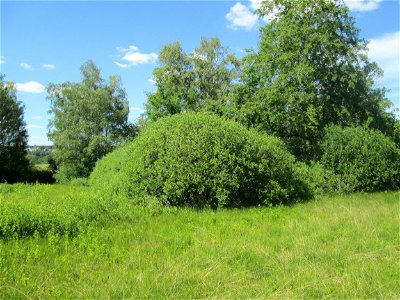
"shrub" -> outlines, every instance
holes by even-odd
[[[134,141],[123,146],[99,161],[89,180],[94,186],[138,200],[148,196],[155,197],[162,203],[176,206],[213,207],[287,203],[311,197],[310,189],[301,179],[295,167],[295,159],[285,148],[282,142],[277,138],[249,130],[235,122],[226,120],[211,114],[185,113],[161,119],[152,124]]]
[[[333,171],[322,166],[319,162],[311,161],[310,164],[299,162],[297,164],[298,171],[302,178],[304,178],[309,186],[313,192],[315,196],[334,195],[339,194],[343,194],[351,190],[350,186],[342,180],[341,176],[334,173]]]
[[[35,168],[33,165],[27,173],[27,179],[26,181],[30,183],[39,183],[50,184],[55,182],[52,171],[48,169],[43,169]]]
[[[103,157],[102,159],[98,160],[93,171],[90,175],[89,180],[89,185],[101,190],[106,193],[113,195],[121,193],[126,189],[128,185],[127,178],[127,174],[126,170],[121,171],[122,167],[128,163],[129,159],[129,153],[131,150],[133,143],[129,142],[118,147],[114,150]]]
[[[72,178],[69,183],[70,185],[75,186],[86,186],[90,185],[88,183],[88,178],[86,177],[81,177],[77,178]]]
[[[395,190],[400,188],[400,151],[392,140],[387,137],[380,132],[359,127],[349,128],[342,128],[338,126],[331,126],[326,129],[325,135],[320,144],[321,154],[320,162],[322,166],[340,176],[344,183],[348,185],[348,191],[363,191],[368,192],[386,190]]]

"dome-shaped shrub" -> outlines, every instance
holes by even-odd
[[[326,129],[325,135],[320,144],[321,152],[322,153],[320,163],[326,168],[341,176],[342,180],[349,187],[350,191],[363,191],[368,192],[386,190],[395,190],[400,189],[400,151],[392,140],[380,132],[375,130],[365,129],[361,127],[347,128],[342,128],[339,126],[331,126]]]
[[[120,172],[123,166],[126,165],[129,160],[129,152],[133,142],[128,142],[118,147],[96,162],[96,165],[89,178],[89,184],[93,186],[97,189],[101,189],[104,193],[113,194],[119,193],[119,189],[125,189],[129,183],[123,181],[126,176],[121,176],[127,171]]]
[[[295,159],[286,149],[279,139],[249,130],[234,121],[226,120],[211,114],[185,113],[164,118],[150,125],[137,139],[105,157],[97,165],[91,177],[92,184],[137,200],[148,195],[156,198],[161,202],[179,206],[212,207],[286,203],[310,197],[309,190],[299,177],[295,169]],[[103,179],[104,175],[111,179]]]

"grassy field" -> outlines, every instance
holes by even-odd
[[[172,209],[139,209],[121,200],[109,204],[101,196],[91,192],[88,187],[3,185],[0,189],[0,225],[4,234],[0,241],[0,294],[3,299],[29,298],[279,298],[400,298],[400,239],[399,230],[400,192],[359,194],[321,199],[288,207],[210,210]],[[17,229],[32,223],[30,232]],[[40,227],[42,218],[46,226]],[[43,228],[35,232],[34,227]]]
[[[42,170],[46,171],[50,170],[50,165],[48,164],[42,163],[40,164],[34,164],[33,167],[38,170]]]

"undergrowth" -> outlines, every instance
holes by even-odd
[[[129,201],[125,201],[119,198],[110,198],[92,190],[91,188],[82,186],[64,185],[16,184],[12,185],[4,184],[0,184],[0,237],[7,238],[20,237],[26,237],[35,235],[44,236],[50,233],[72,237],[83,231],[91,224],[104,225],[115,220],[130,219],[134,218],[136,210],[132,209],[132,206]]]
[[[18,200],[14,208],[19,207],[26,217],[31,210],[32,219],[58,220],[62,224],[68,224],[67,220],[82,220],[85,230],[79,231],[74,238],[50,232],[41,238],[38,234],[25,238],[0,239],[0,294],[3,299],[32,298],[148,298],[154,299],[175,298],[181,299],[198,298],[273,298],[277,299],[300,298],[341,298],[398,299],[400,295],[398,285],[400,276],[399,193],[359,194],[321,198],[317,200],[291,206],[263,207],[240,209],[199,210],[186,208],[161,208],[132,213],[135,209],[121,205],[119,209],[97,202],[102,197],[89,195],[86,187],[46,186],[1,186],[2,209],[5,201]],[[87,213],[91,205],[96,213]],[[50,198],[55,204],[45,205]],[[53,212],[59,202],[60,211]],[[105,218],[98,217],[101,210]]]

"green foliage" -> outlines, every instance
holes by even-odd
[[[390,136],[396,144],[397,147],[400,148],[400,119],[398,119],[394,121],[393,131],[391,135],[389,132],[388,136]]]
[[[97,189],[114,196],[126,189],[129,184],[127,174],[122,174],[127,171],[120,171],[128,164],[130,160],[130,153],[132,150],[134,143],[128,142],[118,147],[113,151],[98,161],[97,162],[95,167],[89,178],[89,184]]]
[[[34,165],[39,164],[48,164],[49,162],[52,158],[52,147],[50,146],[40,146],[36,147],[32,148],[34,149],[29,149],[27,157],[29,159],[30,163]]]
[[[27,173],[27,177],[26,182],[31,183],[37,183],[50,184],[55,182],[54,174],[52,170],[46,165],[47,167],[45,168],[37,167],[41,165],[35,165],[30,167],[29,171]]]
[[[288,153],[283,144],[279,139],[249,130],[233,121],[228,121],[212,114],[186,113],[163,118],[149,126],[137,139],[103,158],[97,165],[91,177],[91,181],[94,186],[103,188],[141,201],[143,195],[155,196],[160,202],[175,206],[214,207],[288,203],[311,197],[309,189],[300,178],[296,170],[294,157]]]
[[[331,126],[326,129],[324,137],[320,144],[321,154],[320,162],[322,166],[340,176],[345,184],[347,184],[349,191],[363,191],[368,192],[386,190],[395,190],[400,189],[400,151],[392,140],[387,137],[380,132],[375,130],[365,129],[361,127],[347,128],[342,128],[339,126]]]
[[[351,191],[351,183],[347,183],[343,181],[341,176],[335,173],[331,170],[324,167],[318,162],[310,162],[310,164],[306,164],[302,162],[297,162],[297,170],[302,178],[305,180],[313,192],[315,196],[321,197],[323,196],[343,194],[347,193]]]
[[[4,83],[4,76],[0,74],[0,183],[7,182],[12,183],[26,180],[26,173],[29,167],[29,163],[26,157],[27,153],[27,140],[28,136],[25,123],[23,119],[24,115],[24,108],[21,102],[17,100],[13,83]]]
[[[399,299],[400,256],[399,213],[399,192],[386,192],[377,194],[357,194],[331,198],[325,197],[318,200],[291,206],[280,206],[272,208],[261,207],[246,209],[195,210],[178,208],[174,211],[151,216],[139,214],[130,221],[109,221],[100,226],[94,226],[73,238],[51,234],[43,238],[37,237],[5,240],[0,238],[0,296],[5,299],[35,298],[54,299],[120,299],[124,298],[147,299],[260,299]],[[34,201],[35,193],[26,194],[28,203]],[[62,191],[52,185],[54,196]],[[133,209],[123,211],[129,214]]]
[[[344,2],[327,0],[268,0],[262,2],[259,12],[261,17],[269,16],[272,20],[260,30],[261,37],[258,51],[244,57],[240,81],[233,89],[232,100],[238,120],[247,126],[259,128],[282,138],[297,157],[306,160],[313,159],[315,147],[325,127],[332,123],[344,126],[360,125],[367,122],[372,128],[376,128],[390,135],[394,134],[395,113],[389,111],[393,104],[385,98],[385,90],[373,88],[375,80],[382,73],[377,65],[369,61],[365,54],[367,42],[359,37],[359,29],[355,28],[354,18],[350,16]]]
[[[229,103],[228,95],[230,90],[232,81],[237,77],[237,69],[238,61],[226,48],[222,46],[218,38],[212,38],[210,39],[202,38],[199,47],[192,53],[184,53],[179,42],[165,45],[161,48],[158,60],[158,66],[153,72],[153,79],[157,88],[156,92],[149,94],[146,106],[146,115],[153,121],[165,116],[183,112],[198,111],[211,111],[220,114],[225,114]]]
[[[85,231],[88,226],[92,224],[104,224],[114,220],[129,218],[129,211],[133,210],[128,207],[129,203],[115,199],[111,199],[93,191],[89,187],[60,185],[37,185],[18,184],[12,185],[4,184],[0,184],[0,237],[6,238],[21,237],[26,237],[35,235],[44,236],[50,233],[60,235],[75,236],[79,233]]]
[[[133,127],[127,124],[128,112],[128,103],[125,92],[120,86],[120,78],[112,75],[107,82],[101,78],[99,70],[92,61],[88,61],[81,68],[83,78],[81,83],[74,83],[66,82],[59,84],[52,84],[48,85],[48,91],[53,119],[50,123],[49,139],[53,141],[54,147],[54,159],[57,165],[56,176],[57,180],[61,182],[70,180],[71,178],[88,176],[92,170],[97,160],[109,152],[125,138],[133,133]]]

